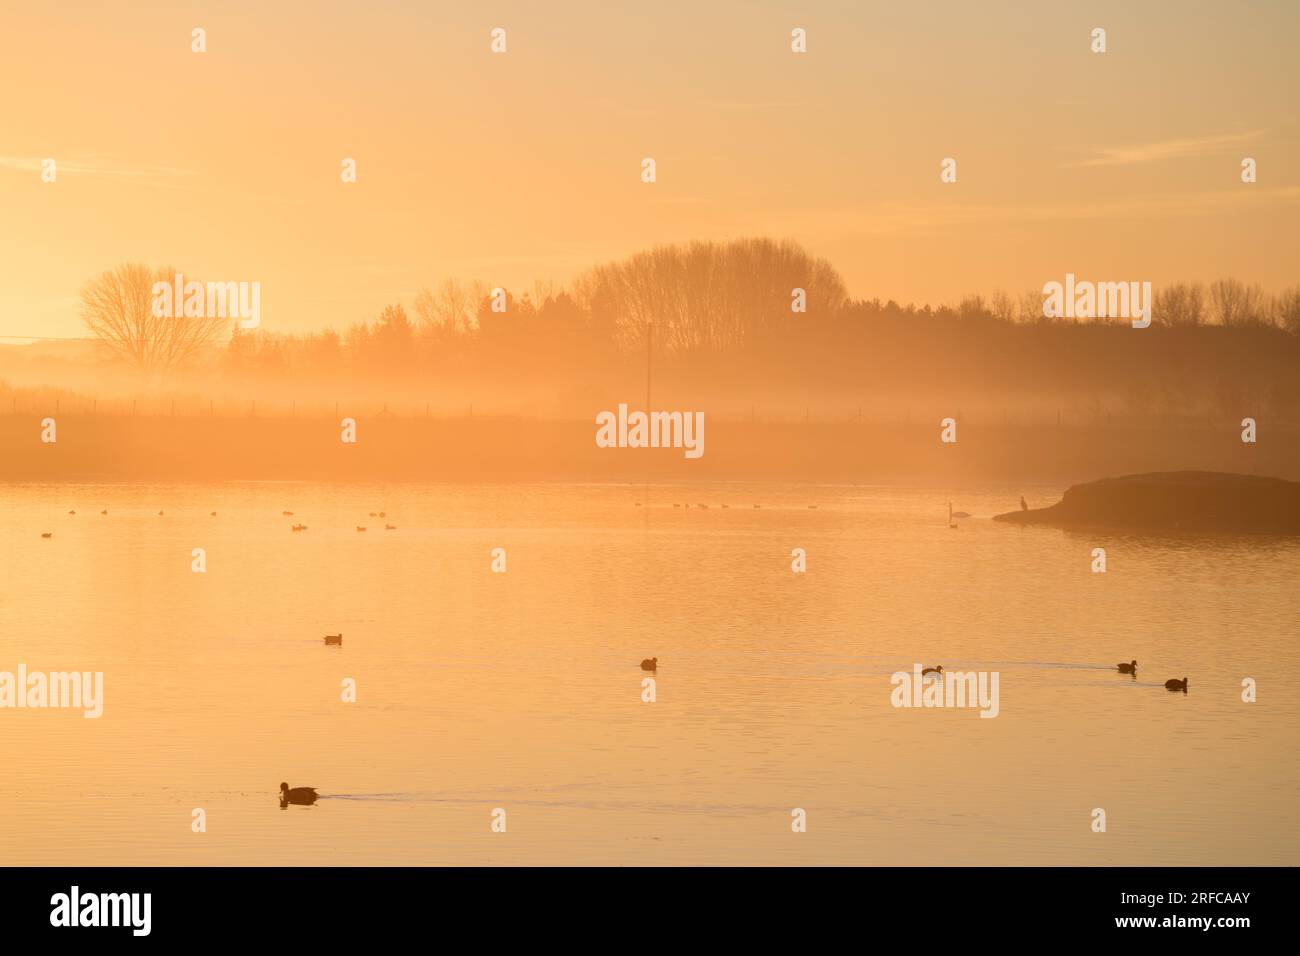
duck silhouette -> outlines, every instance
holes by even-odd
[[[327,645],[332,645],[341,646],[342,640],[342,635],[341,632],[339,634],[331,635],[324,635],[324,643]]]
[[[942,665],[937,665],[934,667],[930,667],[923,669],[922,676],[933,673],[938,674],[942,677]]]
[[[640,664],[641,669],[647,671],[657,671],[657,657],[644,660]]]
[[[1188,687],[1188,678],[1184,677],[1181,681],[1177,679],[1170,679],[1165,682],[1165,689],[1172,691],[1181,691],[1186,694]]]
[[[359,532],[363,532],[367,530],[365,526],[356,526],[356,531]]]
[[[280,796],[282,806],[290,804],[311,806],[318,798],[318,794],[315,788],[307,787],[290,788],[286,782],[281,782],[280,787]]]
[[[41,533],[41,537],[45,539],[49,539],[53,537],[51,532]]]
[[[1117,666],[1119,672],[1127,674],[1136,674],[1137,661],[1134,660],[1129,663],[1119,663]]]
[[[105,509],[101,511],[101,515],[107,515],[109,510]]]
[[[397,530],[397,527],[393,525],[385,523],[385,529],[388,530]]]

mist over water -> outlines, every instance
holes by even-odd
[[[11,484],[0,487],[0,669],[103,670],[104,715],[96,721],[63,710],[0,710],[0,842],[8,864],[846,863],[865,864],[1289,864],[1300,849],[1292,814],[1300,772],[1292,759],[1300,706],[1280,683],[1300,662],[1294,639],[1300,542],[1285,539],[1165,538],[1010,527],[987,520],[1025,495],[1036,506],[1058,500],[1062,486],[927,488],[767,484],[249,484]],[[1001,673],[1001,713],[891,708],[889,674],[918,664]],[[320,789],[316,806],[278,808],[279,781]],[[658,656],[656,703],[642,703],[640,659]],[[1109,573],[1088,574],[1091,548],[1107,548]],[[1165,679],[1192,675],[1188,695],[1166,692]],[[507,549],[508,573],[490,572],[492,548]],[[808,833],[789,832],[794,807],[808,811]],[[1241,702],[1242,678],[1259,681],[1258,703]],[[1106,808],[1108,833],[1090,832],[1092,808]],[[791,549],[807,550],[808,572],[791,574]],[[340,680],[356,679],[357,703],[340,702]],[[207,833],[190,832],[190,811],[207,810]],[[490,832],[490,812],[507,810],[508,832]],[[194,547],[207,549],[207,573],[190,571]],[[1139,660],[1137,679],[1115,673],[1116,661]],[[948,528],[947,503],[974,516]],[[343,633],[342,647],[323,646],[324,634]]]

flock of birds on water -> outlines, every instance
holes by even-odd
[[[290,528],[291,532],[299,532],[308,530],[308,526],[303,523],[293,523]],[[370,517],[386,518],[386,512],[369,512]],[[53,538],[53,532],[42,532],[41,536],[44,540]],[[385,530],[398,530],[397,526],[384,522]],[[367,532],[367,526],[356,525],[354,529],[358,532]],[[283,517],[294,517],[294,512],[287,510],[281,512]],[[164,510],[158,510],[157,517],[165,516]],[[78,513],[74,510],[68,510],[68,515],[74,516]],[[101,516],[106,516],[110,513],[105,509],[100,512]],[[212,510],[210,517],[216,517],[218,513]]]
[[[280,785],[280,807],[284,809],[291,805],[311,806],[320,798],[317,789],[310,787],[291,787],[283,781]],[[1167,690],[1186,694],[1188,690],[1188,677],[1180,679],[1168,679],[1164,685]],[[1131,675],[1136,679],[1138,662],[1134,660],[1116,665],[1118,673]],[[658,657],[642,659],[639,667],[644,671],[657,672]],[[342,632],[324,635],[324,644],[328,646],[342,646]],[[953,519],[972,517],[968,512],[954,511],[949,504],[949,526],[957,527]],[[936,665],[922,669],[922,677],[932,674],[943,678],[943,665]],[[291,532],[306,531],[308,525],[296,523],[291,526]],[[369,512],[369,517],[386,518],[386,512]],[[673,508],[691,508],[689,504],[674,503]],[[286,510],[282,512],[282,517],[294,517],[294,512]],[[356,525],[356,532],[363,532],[367,530],[366,526]],[[707,511],[709,505],[700,503],[694,506]],[[385,523],[385,530],[396,530],[396,526]],[[52,538],[52,532],[41,533],[42,538]],[[807,509],[816,510],[818,505],[809,505]],[[76,510],[69,510],[68,515],[76,515]],[[109,512],[105,509],[99,513],[106,516]],[[1027,507],[1022,497],[1021,502],[1022,508]],[[720,508],[727,509],[730,505],[722,504]],[[752,504],[754,509],[760,508],[760,504]],[[164,516],[164,511],[160,510],[157,516]],[[642,502],[636,502],[636,507],[642,507]],[[214,510],[210,515],[218,516]]]
[[[1188,688],[1188,677],[1180,679],[1172,678],[1166,681],[1164,685],[1168,691],[1180,691],[1186,695]],[[1127,663],[1120,662],[1116,665],[1118,673],[1132,675],[1136,681],[1138,663],[1135,659]],[[925,676],[933,673],[941,677],[943,676],[943,665],[935,665],[937,666],[924,668],[921,673]],[[643,669],[647,662],[642,662]]]

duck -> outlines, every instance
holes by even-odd
[[[164,515],[164,511],[160,509],[159,513],[158,511],[158,516],[162,516]]]
[[[304,524],[296,524],[291,527],[291,531],[300,531],[307,530],[307,526]]]
[[[937,666],[923,669],[922,676],[934,673],[942,676],[942,665],[935,665]]]
[[[647,671],[657,671],[657,657],[653,658],[645,659],[640,664],[641,669]]]
[[[1181,691],[1187,694],[1188,684],[1188,678],[1184,677],[1182,680],[1174,679],[1170,679],[1165,682],[1165,689],[1172,691]]]
[[[210,516],[217,516],[217,512],[216,511],[212,511],[210,514]]]
[[[284,516],[293,516],[294,512],[286,510],[282,512],[283,517]]]
[[[378,517],[382,517],[380,518],[386,517],[386,512],[382,511],[378,513]]]
[[[397,530],[397,526],[385,523],[385,530]]]
[[[100,512],[102,516],[103,515],[107,515],[109,510],[105,509]]]
[[[673,503],[672,507],[675,508],[679,508],[681,504],[677,503]]]
[[[281,782],[280,787],[280,795],[282,804],[311,805],[315,803],[318,798],[318,794],[315,788],[303,787],[290,788],[286,782]]]
[[[356,526],[356,531],[359,532],[364,532],[368,529],[364,526]]]
[[[1127,674],[1136,674],[1137,661],[1134,660],[1129,663],[1119,663],[1117,666],[1119,672]]]
[[[41,533],[41,537],[44,539],[49,539],[53,537],[51,532]]]
[[[342,635],[341,632],[339,634],[331,635],[324,635],[324,643],[327,645],[341,646],[342,640]]]
[[[378,517],[378,513],[376,512],[370,512],[368,517]]]
[[[69,510],[68,514],[71,515],[75,515],[77,511],[73,510]]]

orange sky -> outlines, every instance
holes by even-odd
[[[86,279],[125,260],[174,265],[199,278],[262,282],[262,326],[272,332],[347,325],[450,275],[519,289],[540,278],[563,282],[588,265],[660,242],[759,235],[793,238],[839,267],[853,295],[944,303],[971,291],[1024,291],[1065,275],[1161,282],[1232,275],[1276,289],[1297,282],[1300,145],[1295,109],[1300,4],[1289,2],[810,4],[760,2],[484,4],[224,2],[34,4],[0,0],[0,335],[81,335],[75,295]],[[47,156],[59,161],[58,182],[42,184],[37,164]],[[1259,183],[1240,183],[1241,157],[1259,160]],[[507,28],[508,53],[489,53],[489,29]],[[809,53],[790,53],[790,29],[807,28]],[[939,183],[942,157],[958,159],[958,183]],[[341,158],[357,158],[359,183],[340,183]],[[642,156],[657,159],[658,183],[639,182]],[[1089,32],[1106,27],[1109,52],[1090,53]],[[208,30],[208,53],[190,52],[192,27]]]

